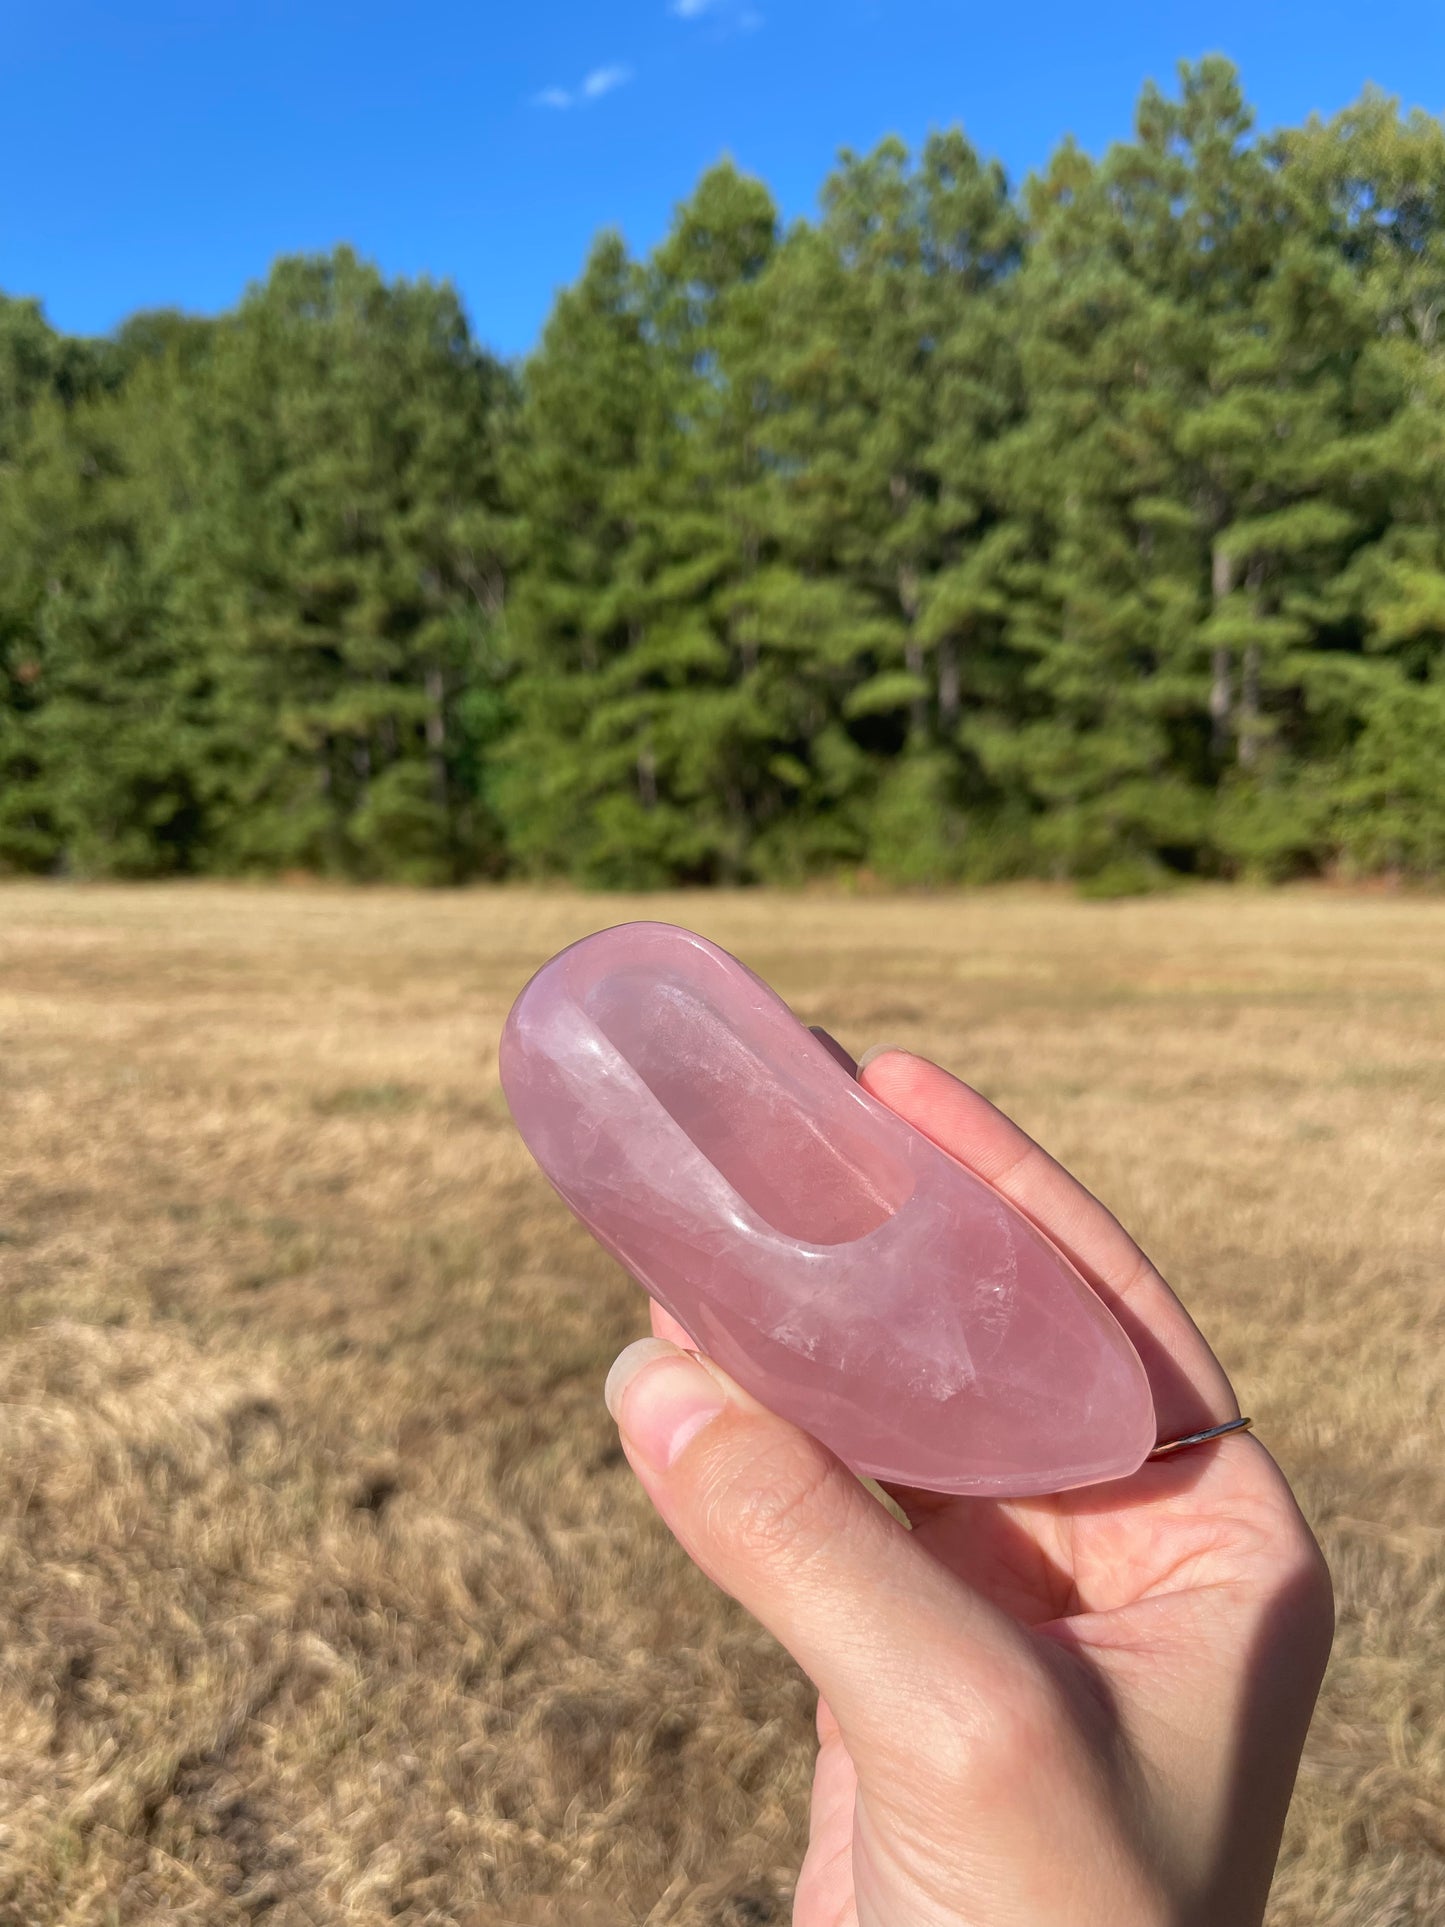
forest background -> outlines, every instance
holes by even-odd
[[[838,159],[814,219],[784,227],[766,187],[725,162],[709,171],[646,259],[605,233],[524,363],[506,366],[476,342],[451,284],[385,279],[350,250],[284,259],[224,317],[143,312],[103,340],[61,336],[36,301],[0,297],[0,871],[99,876],[290,873],[420,882],[553,874],[608,888],[873,876],[898,884],[1069,875],[1101,895],[1193,876],[1440,875],[1445,840],[1445,124],[1372,92],[1335,118],[1261,135],[1230,64],[1209,58],[1139,98],[1134,136],[1095,161],[1068,140],[1018,189],[957,130]]]

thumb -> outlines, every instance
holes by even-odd
[[[804,1669],[832,1710],[863,1782],[924,1758],[954,1780],[974,1756],[992,1752],[988,1738],[1035,1697],[1041,1671],[1022,1629],[941,1566],[826,1447],[758,1403],[710,1360],[654,1336],[628,1345],[611,1369],[605,1395],[630,1463],[666,1523],[696,1564],[765,1626]]]

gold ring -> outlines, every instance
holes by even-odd
[[[1210,1441],[1230,1433],[1251,1429],[1253,1422],[1251,1417],[1240,1417],[1206,1430],[1158,1444],[1148,1456],[1149,1460],[1159,1459],[1184,1449]]]

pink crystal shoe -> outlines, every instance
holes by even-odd
[[[758,976],[702,936],[663,923],[639,922],[606,929],[564,949],[531,978],[512,1007],[500,1045],[501,1081],[517,1127],[544,1173],[577,1217],[718,1364],[768,1407],[813,1433],[857,1473],[949,1493],[1023,1497],[1113,1479],[1137,1470],[1157,1439],[1151,1393],[1139,1356],[1109,1311],[1058,1249],[997,1192],[867,1092]]]

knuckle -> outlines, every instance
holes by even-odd
[[[1056,1753],[1060,1738],[1059,1706],[1046,1682],[1021,1671],[985,1695],[963,1681],[950,1682],[934,1694],[931,1710],[937,1724],[929,1753],[943,1785],[974,1798],[987,1788],[999,1792],[1013,1788],[1020,1776],[1029,1776]]]
[[[838,1522],[839,1508],[835,1497],[838,1468],[820,1449],[793,1438],[763,1441],[735,1456],[713,1480],[705,1502],[709,1537],[726,1545],[733,1553],[758,1563],[800,1565],[815,1555],[826,1543]]]
[[[1266,1577],[1260,1596],[1262,1607],[1290,1641],[1299,1657],[1318,1656],[1322,1667],[1334,1639],[1336,1617],[1333,1576],[1319,1542],[1294,1497],[1284,1485],[1282,1475],[1276,1474],[1267,1487],[1257,1519],[1252,1520],[1258,1543],[1256,1558]]]
[[[1298,1561],[1285,1589],[1288,1613],[1293,1622],[1294,1635],[1300,1652],[1316,1664],[1316,1670],[1322,1673],[1332,1646],[1336,1629],[1336,1609],[1332,1575],[1322,1550],[1311,1534],[1306,1534],[1307,1542],[1300,1550]]]

